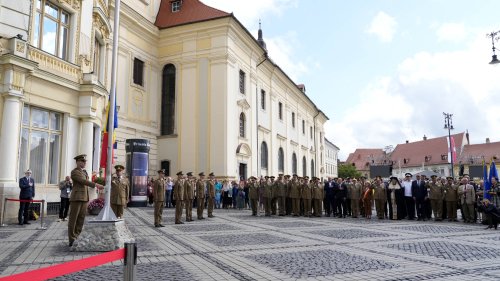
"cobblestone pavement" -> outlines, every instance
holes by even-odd
[[[252,217],[250,210],[215,210],[215,218],[209,218],[179,225],[174,225],[174,209],[164,209],[164,228],[153,228],[153,208],[132,208],[125,211],[125,222],[135,237],[138,247],[137,280],[351,280],[500,280],[500,231],[485,230],[483,225],[454,222],[386,221],[360,219],[283,217]],[[46,230],[39,229],[39,224],[34,223],[27,226],[10,225],[0,228],[0,277],[91,256],[98,253],[70,252],[67,246],[67,222],[56,222],[56,217],[48,217]],[[60,277],[55,280],[122,280],[123,270],[122,260],[109,264]]]

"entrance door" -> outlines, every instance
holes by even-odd
[[[247,164],[241,163],[239,165],[239,177],[240,181],[241,179],[246,180],[247,178]]]

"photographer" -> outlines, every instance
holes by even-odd
[[[70,176],[66,176],[65,180],[64,180],[59,183],[60,195],[61,200],[60,203],[59,217],[58,221],[65,221],[68,213],[70,201],[69,203],[70,194],[73,186]]]
[[[496,231],[499,221],[500,214],[497,208],[492,204],[490,202],[488,199],[484,199],[480,205],[478,207],[478,211],[483,212],[486,216],[486,218],[488,222],[488,227],[485,229],[490,229],[494,227]]]

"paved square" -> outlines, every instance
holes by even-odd
[[[164,223],[167,227],[157,228],[153,227],[152,208],[132,208],[125,211],[125,222],[136,239],[138,250],[137,280],[395,280],[454,280],[500,280],[500,269],[496,267],[500,262],[500,231],[485,230],[483,225],[454,222],[430,222],[375,220],[323,217],[319,218],[251,216],[250,210],[215,210],[215,217],[178,225],[174,224],[174,209],[164,209]],[[38,224],[23,226],[12,224],[0,229],[0,275],[5,276],[97,255],[92,252],[81,253],[68,251],[67,242],[67,222],[56,222],[57,217],[47,217],[47,230],[37,230]],[[122,280],[123,261],[116,262],[59,277],[55,280]]]

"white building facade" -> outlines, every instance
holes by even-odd
[[[234,178],[284,173],[323,177],[325,173],[325,159],[324,124],[328,119],[305,93],[305,87],[298,87],[268,56],[262,41],[257,41],[233,15],[206,6],[196,0],[121,0],[117,82],[118,127],[117,132],[118,148],[115,153],[116,163],[125,164],[125,139],[148,139],[151,145],[149,159],[149,174],[153,176],[158,168],[166,168],[171,176],[178,171],[213,172],[219,177]],[[0,0],[0,117],[0,156],[0,194],[5,198],[18,198],[18,180],[27,168],[31,168],[36,182],[36,198],[52,202],[59,202],[58,183],[75,167],[73,156],[83,153],[87,154],[87,170],[98,170],[102,130],[110,86],[114,1],[106,0]],[[214,16],[175,21],[176,16],[203,9]],[[174,19],[173,23],[160,24],[164,18]]]
[[[327,139],[326,138],[324,139],[325,145],[325,175],[323,175],[327,178],[330,177],[335,178],[333,177],[338,177],[338,154],[340,149],[335,145]]]

